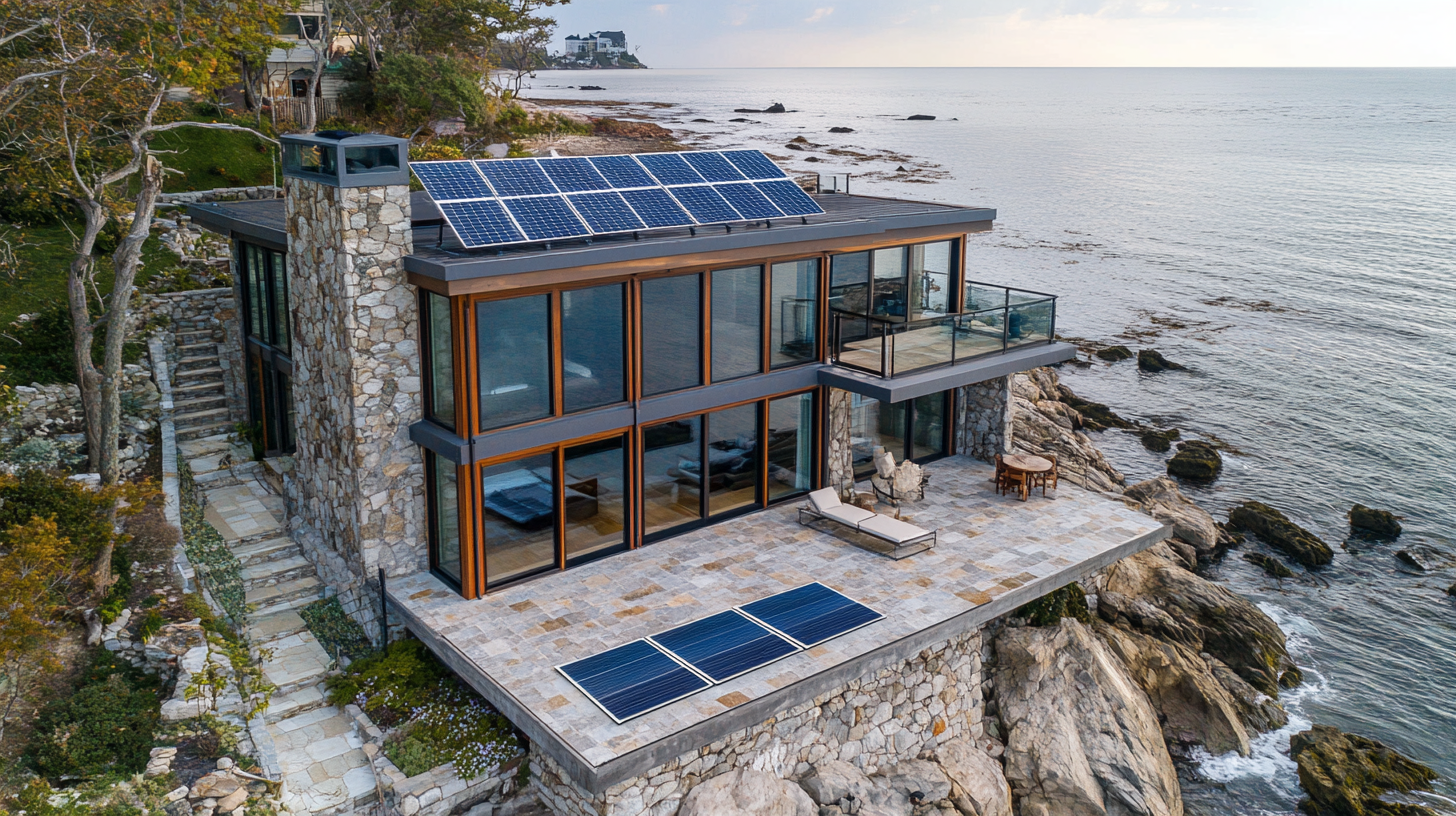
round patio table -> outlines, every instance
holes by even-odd
[[[1010,470],[1021,472],[1029,475],[1048,472],[1053,468],[1053,464],[1050,460],[1037,456],[1025,454],[1005,455],[1002,460],[1004,465]],[[1024,501],[1028,500],[1031,478],[1022,479],[1021,500]]]

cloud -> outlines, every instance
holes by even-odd
[[[809,17],[804,18],[804,22],[809,23],[815,23],[828,17],[833,13],[835,7],[824,7],[816,8]]]
[[[670,4],[662,3],[650,6],[649,9],[653,12],[660,15],[665,15],[671,7]]]

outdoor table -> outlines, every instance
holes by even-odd
[[[1005,455],[1002,460],[1007,469],[1024,473],[1029,475],[1049,472],[1053,467],[1053,462],[1038,456],[1023,454]],[[1027,501],[1029,494],[1031,478],[1022,479],[1021,500]]]

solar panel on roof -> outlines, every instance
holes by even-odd
[[[536,161],[561,192],[574,192],[604,190],[608,190],[612,187],[603,176],[595,169],[586,157],[563,157],[561,158],[543,158]]]
[[[437,202],[443,201],[488,198],[494,195],[471,161],[435,161],[431,162],[411,163],[411,168],[433,200]]]
[[[523,242],[527,237],[517,228],[498,200],[480,200],[464,202],[447,202],[438,204],[442,214],[452,228],[464,247],[475,248],[499,244]]]
[[[798,651],[798,646],[733,610],[729,610],[653,636],[649,639],[690,665],[716,683],[722,682]]]
[[[638,190],[625,190],[621,193],[633,209],[648,227],[656,228],[694,225],[694,219],[666,191],[658,188]]]
[[[709,182],[720,182],[741,181],[746,177],[740,172],[721,154],[712,152],[693,152],[682,154],[683,158]]]
[[[745,218],[752,219],[781,217],[785,214],[749,182],[713,185],[715,189]]]
[[[524,231],[529,240],[540,241],[592,235],[590,231],[562,197],[558,196],[539,196],[502,199],[503,203]]]
[[[758,182],[753,185],[787,215],[799,216],[824,213],[823,209],[805,192],[795,182],[788,180]]]
[[[605,156],[591,157],[589,160],[593,167],[616,189],[651,187],[657,186],[656,180],[631,156]]]
[[[553,194],[559,192],[534,159],[476,161],[477,166],[488,181],[499,197]]]
[[[721,155],[731,163],[750,180],[767,180],[782,179],[787,177],[784,172],[761,152],[756,150],[739,150],[735,151],[724,151]]]
[[[669,191],[687,211],[700,223],[710,223],[743,220],[736,210],[717,192],[707,185],[674,187]]]
[[[710,683],[672,658],[658,647],[645,640],[639,640],[625,645],[557,668],[564,676],[581,690],[619,724],[625,721],[709,687]]]
[[[787,636],[805,649],[881,619],[883,615],[819,583],[815,582],[738,607],[744,613],[774,630]]]
[[[590,192],[572,194],[567,197],[575,211],[584,219],[591,230],[596,234],[631,231],[647,227],[619,192]]]
[[[702,184],[705,180],[680,155],[673,153],[658,153],[656,154],[643,154],[636,157],[647,170],[663,185]]]

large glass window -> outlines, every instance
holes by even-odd
[[[270,255],[271,282],[274,311],[274,345],[285,352],[290,350],[290,316],[285,257],[282,252],[272,251]]]
[[[913,418],[910,455],[915,459],[921,459],[945,453],[946,419],[945,414],[947,401],[944,392],[915,398],[913,402]]]
[[[641,287],[642,311],[642,393],[649,396],[684,389],[702,384],[701,274],[643,280]]]
[[[812,488],[813,468],[815,457],[814,438],[815,400],[812,392],[769,401],[768,427],[765,433],[768,462],[767,500],[774,501],[805,492]]]
[[[832,257],[831,261],[829,303],[831,309],[856,314],[867,314],[869,306],[869,284],[870,252],[859,252]]]
[[[289,355],[291,340],[290,310],[285,253],[244,242],[237,242],[234,269],[243,298],[242,311],[248,367],[247,379],[249,422],[262,436],[262,456],[291,453],[295,447],[295,409],[293,405]]]
[[[564,448],[563,488],[565,521],[563,535],[567,565],[573,565],[626,547],[626,436],[618,437]]]
[[[909,294],[905,271],[906,247],[893,247],[874,251],[873,256],[873,276],[874,280],[872,314],[889,317],[905,318]]]
[[[940,316],[950,312],[954,275],[952,269],[954,255],[953,242],[945,241],[914,246],[909,249],[909,271],[911,319]]]
[[[487,586],[494,586],[556,566],[555,525],[556,518],[554,482],[550,454],[539,454],[481,469],[482,526]]]
[[[809,259],[776,264],[771,267],[771,283],[769,325],[770,335],[770,367],[777,368],[817,360],[817,336],[819,259]]]
[[[853,394],[851,405],[852,461],[855,475],[862,478],[874,472],[873,454],[876,447],[882,447],[893,454],[897,464],[907,458],[920,461],[936,458],[945,452],[946,423],[948,392],[942,392],[895,404],[890,404]]]
[[[758,373],[762,370],[762,269],[756,266],[713,271],[711,275],[712,329],[711,351],[712,379],[717,382]]]
[[[701,518],[701,418],[693,417],[643,428],[644,451],[643,464],[643,533],[649,535]]]
[[[455,429],[455,416],[453,338],[449,298],[430,292],[425,297],[426,312],[429,394],[430,419],[451,429]]]
[[[612,285],[568,291],[561,293],[561,311],[563,358],[563,411],[569,413],[621,402],[626,399],[624,375],[625,341],[625,284]]]
[[[550,336],[549,295],[523,297],[479,302],[476,306],[476,324],[480,419],[479,430],[484,431],[550,416],[552,412],[550,380]]]
[[[760,402],[708,413],[707,472],[709,515],[715,515],[757,504],[759,475],[758,415]]]
[[[430,559],[432,568],[451,578],[458,585],[461,581],[460,535],[457,469],[453,463],[426,450],[427,471],[430,479]]]

